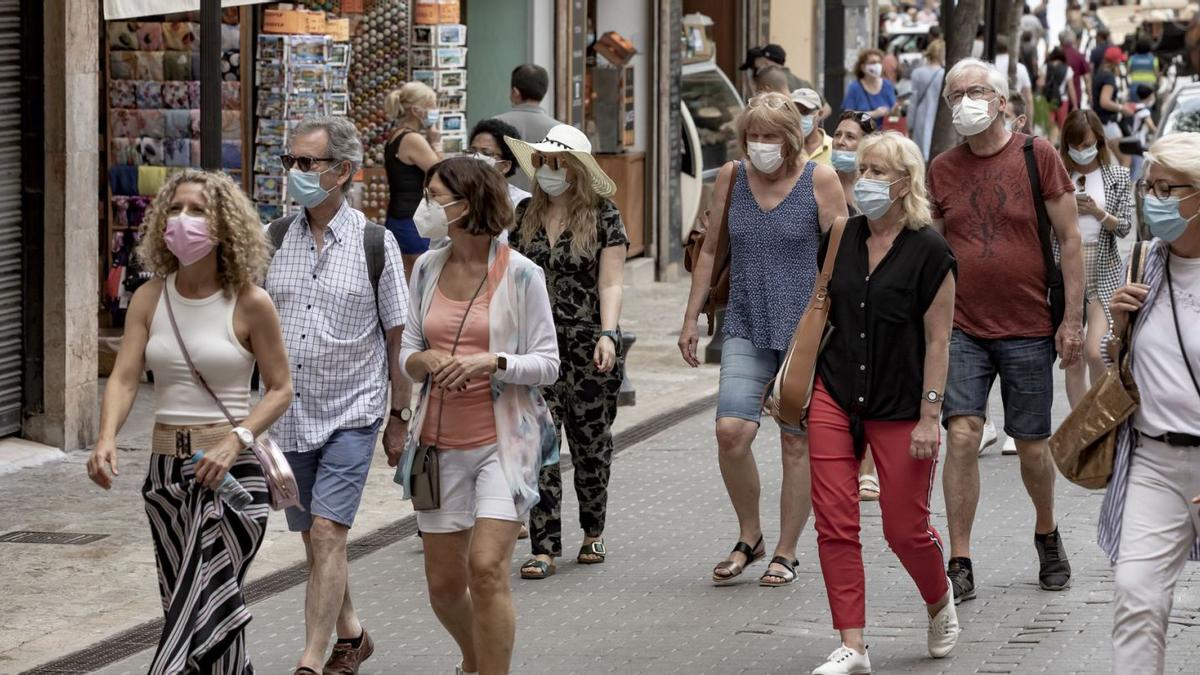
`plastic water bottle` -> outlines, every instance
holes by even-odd
[[[241,511],[253,503],[253,497],[231,474],[227,472],[221,484],[215,491],[220,499],[229,507],[236,511]],[[203,451],[197,450],[189,461],[194,464],[203,458]]]

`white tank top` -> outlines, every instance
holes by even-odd
[[[219,292],[204,299],[189,299],[181,296],[175,288],[175,274],[170,274],[164,284],[164,292],[169,293],[180,332],[196,367],[233,416],[240,421],[249,414],[250,380],[255,361],[254,356],[241,345],[234,332],[233,321],[236,299]],[[173,332],[168,315],[164,296],[160,296],[152,321],[145,356],[147,366],[154,373],[156,422],[174,425],[201,425],[228,421],[224,415],[201,385],[193,379]]]

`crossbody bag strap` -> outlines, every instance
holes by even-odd
[[[1176,304],[1174,300],[1172,279],[1170,268],[1170,253],[1166,252],[1165,272],[1168,289],[1168,297],[1171,308],[1172,316],[1176,335],[1183,359],[1197,395],[1200,396],[1200,387],[1195,374],[1183,340],[1180,327],[1177,313]]]
[[[164,281],[163,292],[169,320],[171,327],[185,361],[193,377],[215,402],[230,424],[236,427],[239,423],[231,414],[195,366],[177,324],[170,297],[170,289],[171,281],[169,277]]]
[[[458,327],[456,333],[450,354],[452,357],[456,353],[465,325],[473,304],[482,290],[488,279],[488,271],[484,276],[469,302]],[[435,448],[440,442],[440,434],[442,426],[442,416],[444,409],[444,394],[439,400],[439,406],[437,424],[434,443]]]
[[[1036,163],[1034,148],[1034,136],[1028,136],[1023,147],[1026,166],[1032,192],[1038,224],[1038,233],[1047,280],[1051,280],[1052,274],[1057,268],[1053,254],[1053,244],[1051,223],[1043,196],[1039,172]]]

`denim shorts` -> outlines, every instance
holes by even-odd
[[[1053,369],[1057,354],[1053,337],[986,340],[973,337],[956,328],[952,332],[948,375],[942,417],[945,426],[951,418],[962,416],[987,418],[988,398],[993,383],[999,375],[1004,411],[1004,432],[1014,440],[1040,440],[1050,437],[1052,428],[1051,414],[1054,387]]]
[[[389,216],[385,222],[385,226],[394,236],[403,255],[420,255],[429,250],[431,240],[421,237],[412,218],[402,219],[394,218]]]
[[[295,533],[311,530],[313,516],[319,516],[347,527],[352,526],[360,504],[382,420],[377,420],[373,425],[359,428],[338,430],[331,435],[324,446],[314,451],[285,453],[297,482],[301,506],[306,510],[293,507],[284,510],[289,529]]]
[[[720,371],[719,391],[716,418],[735,418],[759,423],[762,413],[763,394],[769,382],[774,378],[785,355],[785,351],[756,348],[749,339],[726,337],[723,344]],[[782,431],[794,435],[806,435],[803,429],[781,425]]]

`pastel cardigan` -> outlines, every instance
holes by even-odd
[[[489,351],[505,356],[507,368],[492,375],[491,382],[499,457],[519,515],[523,516],[539,501],[538,478],[541,467],[559,463],[559,443],[553,419],[539,388],[557,381],[560,365],[557,338],[543,272],[540,267],[502,243],[493,242],[489,255],[488,292],[492,294],[489,306]],[[410,313],[404,330],[400,362],[401,369],[407,376],[409,359],[428,348],[422,328],[441,274],[453,245],[425,253],[416,262],[410,284]],[[420,440],[431,383],[427,377],[423,384],[404,452],[394,480],[404,486],[404,499],[411,499],[410,475],[414,453]]]

